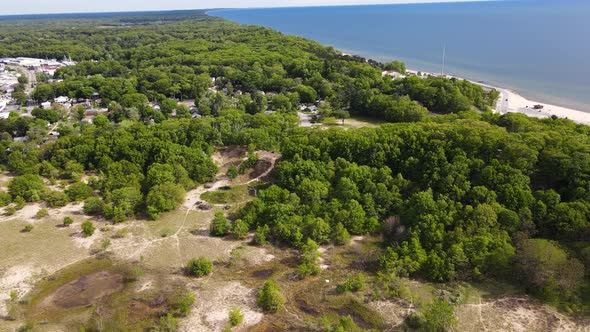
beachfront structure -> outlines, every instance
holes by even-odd
[[[407,76],[395,71],[383,71],[382,74],[383,77],[388,76],[392,78],[393,79],[404,78]]]

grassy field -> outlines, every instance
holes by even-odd
[[[206,192],[201,195],[201,199],[211,204],[234,204],[243,202],[251,198],[248,192],[248,185],[238,185],[234,186],[227,190],[218,190],[214,191]]]

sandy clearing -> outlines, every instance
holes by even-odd
[[[6,303],[10,298],[10,293],[13,291],[17,292],[19,298],[32,289],[32,279],[35,274],[41,271],[30,263],[25,265],[14,266],[9,268],[0,275],[0,317],[8,314]]]
[[[70,216],[83,215],[83,204],[76,202],[72,203],[60,208],[49,208],[43,203],[36,202],[27,204],[20,210],[19,210],[13,215],[0,214],[0,222],[11,220],[25,220],[33,224],[45,221],[49,219],[62,219],[66,216]],[[41,218],[36,217],[37,212],[43,208],[47,208],[49,213],[48,216]]]
[[[393,330],[394,328],[399,326],[404,323],[405,318],[412,312],[416,309],[412,306],[408,307],[396,302],[380,300],[381,301],[372,301],[368,303],[368,306],[376,311],[382,317],[386,324],[389,330]]]
[[[514,331],[518,332],[533,331],[590,331],[590,325],[578,322],[557,312],[553,309],[547,306],[533,302],[531,299],[525,297],[521,298],[506,297],[492,301],[482,302],[480,299],[479,303],[459,305],[456,309],[456,315],[461,318],[457,326],[457,331]],[[466,319],[469,317],[473,319]]]
[[[247,326],[251,326],[260,322],[264,315],[256,309],[255,299],[256,295],[256,290],[245,287],[238,282],[234,281],[228,282],[213,282],[210,277],[204,280],[195,292],[195,296],[196,300],[190,315],[180,323],[180,331],[192,332],[193,331],[219,331],[229,324],[228,314],[232,307],[239,307],[244,316],[244,320],[241,325],[232,330],[237,331],[244,330]]]

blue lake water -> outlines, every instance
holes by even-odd
[[[348,53],[352,53],[382,61],[398,59],[404,61],[409,68],[435,72],[441,71],[443,45],[446,45],[446,72],[452,74],[512,89],[531,99],[578,109],[590,112],[590,0],[508,0],[484,2],[326,7],[315,7],[217,10],[209,12],[210,15],[222,17],[239,23],[266,26],[287,34],[303,36],[334,47]]]

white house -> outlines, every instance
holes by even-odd
[[[388,76],[392,78],[393,79],[404,78],[407,76],[395,71],[383,71],[382,74],[382,76]]]
[[[70,99],[68,97],[64,96],[60,96],[56,98],[55,97],[55,102],[62,104],[68,103]]]

